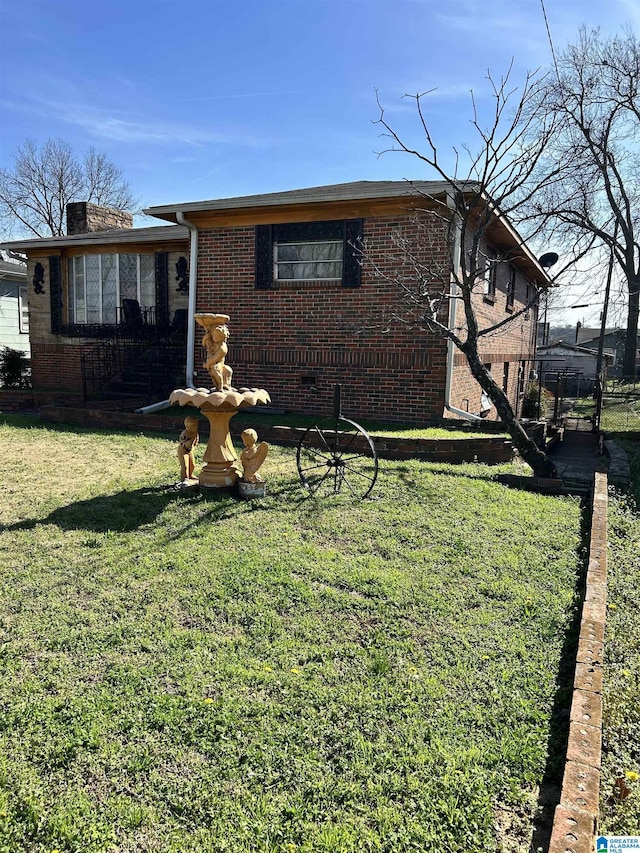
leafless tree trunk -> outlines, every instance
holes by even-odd
[[[589,31],[583,28],[576,43],[570,46],[558,57],[555,70],[549,73],[529,105],[529,132],[537,133],[536,118],[542,131],[553,121],[556,129],[547,145],[545,156],[538,161],[535,177],[541,188],[537,197],[528,199],[518,212],[519,222],[535,225],[570,251],[590,244],[601,247],[606,259],[612,253],[625,280],[628,294],[628,308],[623,371],[626,377],[635,377],[640,293],[640,113],[640,42],[630,31],[613,38],[603,38],[597,30]]]
[[[508,75],[497,83],[489,76],[493,99],[493,109],[486,123],[482,122],[472,98],[472,126],[480,141],[476,153],[467,147],[456,153],[456,167],[452,176],[443,166],[423,106],[429,92],[413,96],[425,142],[424,150],[408,147],[388,122],[382,107],[378,121],[392,145],[388,150],[410,154],[429,167],[446,189],[443,193],[425,196],[424,210],[416,214],[412,236],[397,235],[394,259],[381,257],[374,246],[364,245],[362,252],[363,263],[395,286],[398,298],[384,322],[403,323],[417,330],[433,333],[451,342],[465,356],[471,373],[491,400],[519,452],[538,476],[554,476],[554,465],[527,435],[519,422],[507,396],[485,367],[481,355],[481,344],[537,305],[539,295],[549,281],[539,266],[540,281],[534,284],[529,303],[505,318],[484,327],[479,324],[477,308],[482,301],[486,279],[492,266],[516,263],[525,256],[531,261],[530,253],[516,233],[512,233],[513,248],[497,257],[488,256],[487,241],[498,220],[504,222],[518,205],[534,197],[539,187],[535,180],[535,169],[554,130],[554,119],[550,119],[542,133],[528,133],[532,123],[530,105],[535,102],[541,81],[534,75],[528,76],[520,92],[511,86]],[[427,245],[436,220],[445,233],[448,256],[445,263],[437,263]],[[469,166],[462,171],[461,161],[464,156]]]
[[[137,204],[121,172],[105,155],[92,149],[80,160],[68,142],[50,138],[40,149],[33,140],[28,140],[18,148],[13,169],[0,169],[0,217],[9,231],[17,230],[40,237],[64,235],[65,229],[66,204],[72,201],[88,201],[122,210],[130,210]]]

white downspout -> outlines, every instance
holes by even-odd
[[[450,289],[448,328],[454,330],[456,319],[458,294],[457,279],[461,265],[461,228],[457,225],[455,232]],[[445,394],[445,410],[470,421],[479,421],[483,419],[478,416],[451,405],[451,392],[453,377],[455,346],[452,340],[448,338],[447,348]],[[447,193],[447,204],[452,209],[454,204],[452,195]],[[457,220],[459,215],[454,211],[453,216]]]
[[[186,220],[182,211],[176,211],[176,218],[178,223],[189,228],[191,237],[190,242],[189,298],[188,303],[188,316],[185,387],[194,389],[194,367],[195,333],[196,292],[199,230],[196,225]]]
[[[185,219],[182,211],[176,211],[176,218],[178,223],[189,228],[190,232],[190,257],[189,280],[188,322],[187,331],[185,388],[194,388],[194,361],[195,339],[195,318],[197,269],[198,247],[198,240],[199,232],[197,226]],[[137,413],[151,413],[165,409],[171,405],[168,399],[137,409]]]

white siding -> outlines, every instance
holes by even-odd
[[[23,351],[29,355],[30,351],[28,332],[20,332],[20,313],[19,284],[15,282],[0,280],[0,345]]]

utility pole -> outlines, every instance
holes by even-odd
[[[614,254],[612,247],[610,254],[604,301],[601,320],[601,326],[599,339],[596,372],[596,377],[601,378],[602,372],[604,341],[605,335],[611,284],[614,262]],[[617,222],[614,237],[615,241],[617,230]]]

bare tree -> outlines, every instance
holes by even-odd
[[[443,166],[427,115],[426,100],[430,92],[413,96],[425,144],[421,150],[407,146],[388,122],[382,107],[378,121],[392,146],[387,150],[410,154],[432,170],[445,188],[443,192],[426,193],[423,210],[417,211],[412,227],[396,234],[394,249],[381,253],[372,244],[362,247],[362,262],[375,270],[376,275],[393,284],[398,299],[387,309],[384,323],[400,323],[444,338],[465,356],[471,373],[493,404],[519,452],[537,476],[554,476],[555,470],[551,461],[526,434],[508,398],[484,364],[482,354],[485,340],[504,332],[508,324],[521,323],[525,314],[535,307],[549,280],[538,265],[540,281],[532,282],[529,302],[502,319],[483,323],[480,318],[487,280],[497,274],[498,268],[525,261],[537,265],[515,229],[510,232],[511,247],[496,255],[487,248],[494,243],[499,223],[506,223],[513,210],[536,195],[535,169],[556,126],[553,115],[541,129],[529,110],[543,81],[535,74],[528,75],[520,91],[509,83],[510,72],[497,83],[489,74],[493,107],[486,123],[481,119],[472,93],[472,128],[479,142],[476,151],[467,146],[455,152],[455,166],[452,174]],[[447,245],[446,257],[434,250],[434,243]],[[535,121],[537,133],[528,133]],[[535,238],[535,227],[528,236]]]
[[[0,217],[12,230],[16,223],[19,231],[40,237],[61,235],[65,233],[65,215],[67,202],[75,201],[88,201],[122,210],[130,210],[137,204],[120,169],[108,160],[105,154],[97,152],[92,148],[80,159],[67,141],[56,139],[50,139],[40,147],[32,140],[25,141],[17,150],[13,168],[0,170]]]
[[[535,176],[540,192],[518,211],[520,223],[534,224],[568,251],[582,251],[586,245],[598,247],[605,263],[612,254],[626,282],[628,305],[623,370],[625,377],[635,377],[640,290],[640,43],[630,30],[621,36],[603,38],[598,31],[581,28],[577,41],[557,57],[555,69],[548,74],[528,106],[534,111],[527,131],[538,132],[535,117],[543,131],[552,121],[556,131],[547,141],[545,156],[538,161]]]

